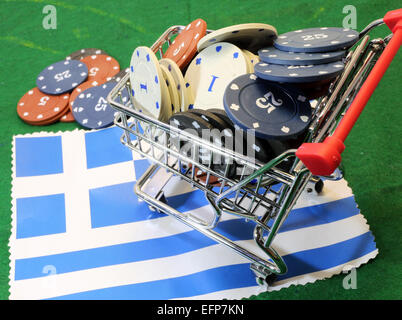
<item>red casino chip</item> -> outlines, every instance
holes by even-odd
[[[198,168],[196,168],[195,171],[195,176],[204,184],[206,184],[207,183],[207,179],[208,177],[208,185],[219,187],[221,186],[221,180],[216,176],[211,174],[210,173],[209,178],[207,173]]]
[[[48,95],[43,93],[36,87],[27,92],[20,100],[17,105],[17,112],[19,116],[23,121],[32,125],[47,125],[58,121],[66,112],[66,108],[68,108],[69,95],[68,93],[60,95]]]
[[[205,36],[207,29],[207,25],[205,21],[201,19],[197,19],[187,25],[185,29],[177,36],[173,42],[169,47],[163,56],[163,58],[168,58],[176,62],[180,69],[184,69],[193,58],[197,52],[197,45],[200,39]]]
[[[61,117],[59,121],[62,122],[75,122],[75,119],[72,112],[70,111],[72,110],[68,110],[66,114]]]
[[[83,58],[79,61],[86,63],[85,64],[88,68],[88,76],[87,81],[91,82],[95,81],[99,83],[97,84],[102,84],[108,81],[120,71],[120,66],[116,59],[108,55],[100,54],[98,55],[91,55]]]

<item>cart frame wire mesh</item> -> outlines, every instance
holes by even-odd
[[[308,183],[319,181],[319,177],[314,176],[295,155],[296,150],[288,150],[266,164],[260,163],[253,158],[219,146],[174,126],[157,120],[142,112],[131,94],[129,75],[127,73],[110,93],[107,100],[116,110],[115,125],[124,130],[120,141],[127,147],[153,162],[141,178],[137,180],[134,190],[136,194],[154,209],[172,216],[214,240],[227,246],[250,261],[250,266],[256,275],[257,283],[264,285],[270,284],[274,276],[287,273],[287,267],[282,258],[272,246],[275,236]],[[369,40],[368,32],[383,22],[378,19],[361,31],[359,43],[347,54],[344,72],[331,83],[328,95],[320,98],[313,109],[313,117],[304,142],[321,142],[334,131],[371,70],[390,39],[391,35],[383,39]],[[214,212],[213,216],[207,219],[190,212],[181,212],[170,206],[164,200],[162,188],[173,175],[179,177],[204,193]],[[250,248],[233,241],[215,229],[224,214],[229,214],[246,219],[255,223],[253,235],[255,248]],[[171,44],[172,38],[183,30],[185,26],[174,26],[167,29],[153,45],[151,49],[162,57],[164,50]],[[216,172],[211,164],[217,155],[222,161],[224,169]],[[157,179],[158,190],[148,193],[146,186]],[[187,152],[182,152],[173,141],[179,141],[188,147]],[[237,175],[229,174],[235,164],[237,168]],[[285,163],[292,166],[290,170],[281,169]],[[123,97],[127,93],[131,99],[123,103]],[[165,175],[165,180],[160,178],[159,172]],[[200,161],[200,150],[205,159]],[[339,175],[325,178],[338,179]]]

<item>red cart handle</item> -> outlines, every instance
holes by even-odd
[[[361,88],[338,126],[332,136],[328,137],[321,143],[303,143],[296,152],[296,155],[313,174],[322,176],[331,175],[341,162],[341,153],[345,150],[344,142],[367,103],[398,50],[402,42],[402,9],[387,12],[383,20],[393,33],[393,36],[383,52]]]

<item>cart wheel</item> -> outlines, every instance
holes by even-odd
[[[266,278],[260,277],[256,277],[256,281],[258,285],[262,286],[266,286],[268,287],[272,285],[275,281],[277,277],[277,275],[275,274],[271,274],[265,277]]]
[[[314,188],[315,190],[318,194],[322,192],[323,190],[324,184],[322,180],[323,179],[320,179],[315,183]]]
[[[256,282],[259,286],[263,286],[265,284],[264,279],[260,277],[256,277]]]
[[[277,279],[277,275],[273,273],[267,276],[265,282],[269,285],[267,286],[272,286],[272,285],[275,281]]]

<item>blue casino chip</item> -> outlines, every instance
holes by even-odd
[[[338,51],[319,53],[308,53],[300,52],[302,53],[295,52],[283,51],[271,46],[259,50],[258,53],[259,57],[263,62],[276,64],[287,65],[305,65],[314,64],[312,65],[328,63],[342,60],[346,56],[346,51]]]
[[[74,105],[72,110],[75,120],[82,126],[89,129],[100,129],[112,125],[114,121],[114,116],[117,111],[109,105],[106,99],[108,94],[114,87],[117,83],[113,82],[109,82],[99,86],[91,87],[80,93],[74,101]]]
[[[260,78],[272,81],[290,83],[305,83],[326,80],[334,78],[344,70],[344,63],[341,61],[337,61],[329,63],[316,65],[285,65],[271,64],[264,62],[259,62],[254,66],[255,74]]]
[[[307,129],[311,120],[311,106],[307,98],[301,93],[291,86],[262,80],[254,74],[248,74],[235,78],[227,87],[224,94],[224,104],[225,110],[231,121],[245,130],[249,129],[254,131],[256,136],[265,139],[277,139],[282,140],[297,137]]]
[[[321,28],[312,28],[293,31],[279,35],[274,42],[274,46],[280,50],[296,52],[326,52],[347,49],[354,45],[359,39],[359,32],[350,29],[331,27],[323,27]]]
[[[46,94],[60,94],[72,91],[76,87],[87,79],[88,74],[88,70],[87,66],[83,62],[75,60],[64,60],[55,63],[49,66],[42,71],[38,76],[36,80],[36,84],[39,90]]]

